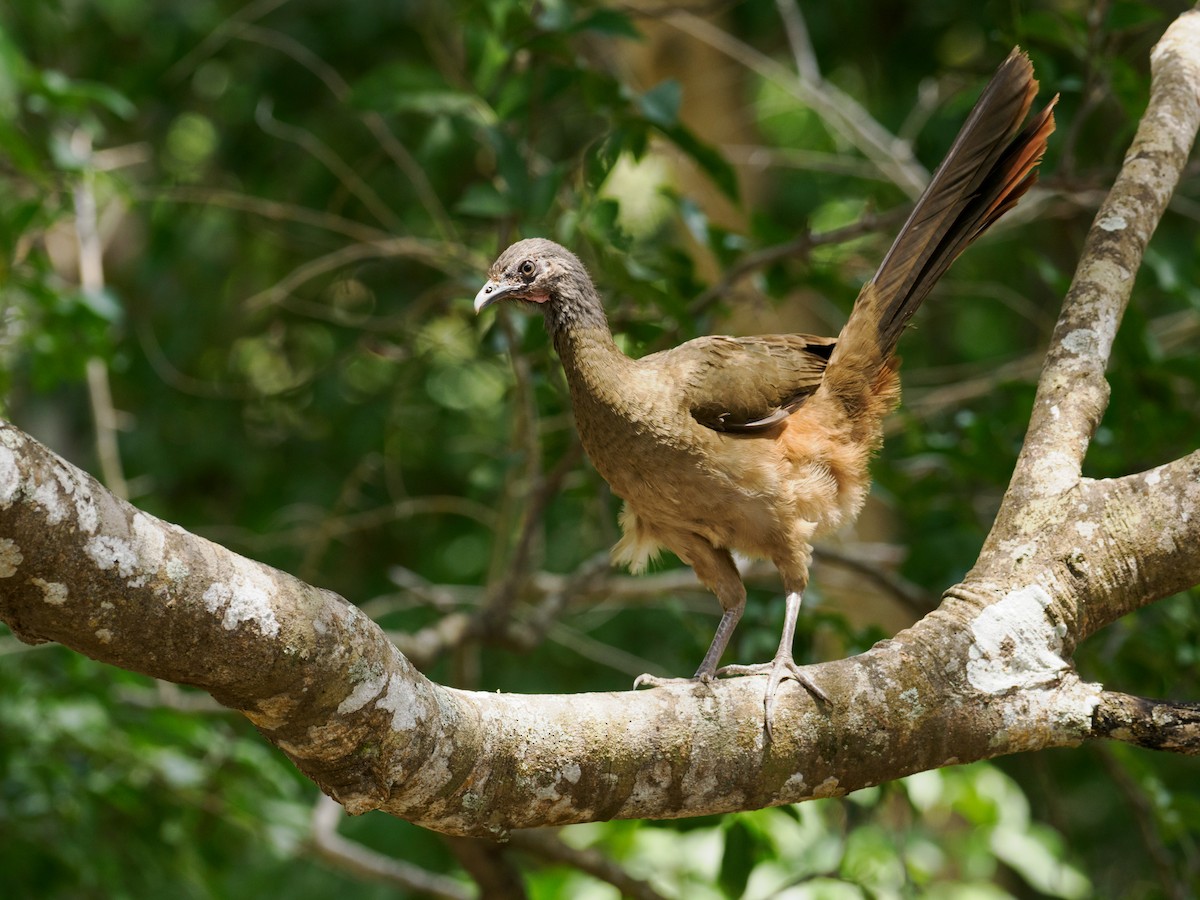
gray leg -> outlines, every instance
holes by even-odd
[[[777,651],[771,662],[754,665],[730,665],[719,670],[718,675],[769,675],[764,698],[764,716],[768,739],[772,736],[772,725],[777,693],[781,682],[789,678],[799,683],[818,700],[828,703],[828,697],[794,661],[792,646],[804,591],[807,585],[810,548],[806,542],[799,543],[792,558],[776,559],[775,563],[783,579],[786,592],[785,618]]]
[[[709,682],[716,676],[718,664],[745,609],[746,591],[731,555],[727,550],[714,548],[708,541],[695,535],[687,535],[675,545],[666,545],[692,566],[699,580],[715,593],[723,608],[723,615],[701,664],[691,679],[676,678],[666,679],[644,674],[635,679],[634,687],[691,681]]]

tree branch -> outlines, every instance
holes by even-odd
[[[522,696],[449,690],[425,680],[364,614],[344,600],[140,512],[6,422],[0,431],[0,617],[25,641],[57,640],[93,658],[175,682],[197,685],[244,714],[306,774],[354,814],[377,808],[448,834],[504,836],[512,829],[611,818],[666,818],[723,812],[836,795],[928,768],[1033,748],[1074,744],[1090,734],[1097,690],[1074,677],[1064,659],[1050,652],[1004,656],[1002,619],[960,606],[942,610],[862,656],[811,667],[831,701],[820,709],[805,690],[789,682],[782,687],[774,741],[766,742],[761,719],[762,680],[751,678],[619,693]]]
[[[567,844],[555,834],[542,830],[528,830],[514,833],[511,838],[512,845],[519,849],[538,856],[579,870],[616,887],[623,896],[637,900],[665,900],[664,896],[654,889],[648,882],[635,878],[602,853],[591,848],[577,849]]]
[[[1081,610],[1080,633],[1081,639],[1140,607],[1200,583],[1200,450],[1146,472],[1099,482],[1085,481],[1064,506],[1066,533],[1074,538],[1067,566],[1086,586],[1087,601]]]
[[[379,113],[372,111],[360,112],[360,118],[379,143],[381,147],[409,180],[422,204],[430,216],[442,240],[452,242],[457,241],[457,230],[423,169],[407,148],[396,136]],[[287,55],[318,78],[338,101],[349,107],[351,88],[335,69],[301,43],[286,35],[250,24],[242,24],[238,28],[233,36],[273,48]]]
[[[1101,693],[1095,715],[1097,735],[1150,749],[1163,750],[1195,756],[1200,754],[1200,703],[1180,703],[1149,699],[1113,692],[1106,691]]]
[[[326,797],[320,797],[314,807],[312,819],[312,847],[318,856],[332,866],[351,873],[360,878],[382,882],[409,892],[446,900],[468,900],[475,895],[456,880],[424,870],[410,863],[371,850],[338,834],[337,825],[344,815],[344,810]]]
[[[1051,341],[1026,438],[994,532],[998,537],[1012,534],[1010,510],[1027,507],[1029,503],[1059,495],[1078,481],[1084,454],[1107,405],[1109,389],[1103,372],[1146,247],[1184,169],[1200,122],[1200,11],[1184,13],[1171,25],[1151,53],[1152,79],[1149,103],[1117,179],[1096,216]]]
[[[1054,332],[1039,385],[1027,437],[993,527],[961,594],[982,603],[994,585],[1018,581],[1055,599],[1045,614],[1065,627],[1068,642],[1079,639],[1139,606],[1195,583],[1200,560],[1190,548],[1200,543],[1200,525],[1193,513],[1198,499],[1195,453],[1144,475],[1095,483],[1080,476],[1083,457],[1109,399],[1104,370],[1118,326],[1148,242],[1185,165],[1200,122],[1200,11],[1184,13],[1170,26],[1152,53],[1151,98],[1124,164],[1087,237],[1081,260]],[[1148,541],[1147,522],[1161,529]]]
[[[693,13],[675,11],[663,15],[664,21],[737,61],[763,78],[775,83],[816,112],[829,127],[859,149],[885,177],[914,199],[922,192],[930,176],[914,157],[910,145],[898,139],[873,119],[859,103],[827,81],[804,78],[808,66],[799,74],[794,74],[772,59]]]

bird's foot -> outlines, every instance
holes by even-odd
[[[714,679],[712,674],[706,676],[699,673],[691,677],[665,677],[648,674],[639,675],[635,680],[633,686],[635,690],[642,686],[658,687],[670,685],[685,684],[708,683]]]
[[[718,669],[716,674],[720,676],[769,675],[764,698],[764,711],[765,723],[768,739],[772,738],[772,724],[778,688],[783,681],[790,678],[798,682],[815,698],[825,703],[829,703],[829,697],[805,672],[803,667],[796,664],[791,653],[778,653],[771,662],[749,665],[729,665]]]

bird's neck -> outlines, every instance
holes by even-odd
[[[555,303],[546,309],[546,325],[564,369],[576,407],[595,404],[610,405],[610,401],[619,402],[623,385],[634,362],[619,349],[614,340],[598,296],[590,285],[581,286],[579,296],[561,298],[563,302]]]

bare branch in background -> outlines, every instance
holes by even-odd
[[[309,130],[280,121],[274,115],[271,102],[263,97],[256,107],[255,119],[264,132],[279,139],[295,144],[323,165],[351,195],[357,198],[376,219],[392,232],[399,231],[400,221],[398,217],[351,165],[344,160],[330,147]]]
[[[586,873],[617,888],[622,896],[642,900],[663,900],[664,896],[658,892],[646,881],[632,877],[629,873],[602,854],[594,850],[574,848],[552,833],[544,830],[515,832],[511,838],[511,844],[516,848],[551,862],[556,862]]]
[[[93,183],[91,135],[84,128],[77,128],[71,136],[71,150],[81,162],[83,170],[74,186],[75,217],[74,222],[78,246],[79,282],[81,291],[98,299],[104,290],[103,246],[99,231],[97,207]],[[106,361],[93,356],[86,363],[86,378],[94,420],[96,452],[105,483],[116,496],[127,499],[129,495],[117,437],[120,426],[120,416],[114,405]]]
[[[858,220],[840,228],[817,234],[805,231],[792,240],[747,254],[726,272],[720,280],[693,299],[689,306],[689,314],[697,315],[719,300],[743,279],[756,271],[788,258],[806,256],[813,248],[851,241],[903,221],[910,211],[908,208],[897,208],[882,214],[868,213]]]
[[[371,110],[359,113],[361,119],[385,152],[409,180],[425,210],[431,217],[441,239],[450,242],[457,241],[457,230],[420,164],[389,127],[381,115]],[[239,31],[237,37],[271,47],[284,53],[318,77],[332,94],[342,103],[349,103],[351,89],[338,72],[322,60],[308,48],[289,36],[256,26],[244,26]]]
[[[886,178],[915,200],[928,182],[929,174],[913,156],[911,146],[889,133],[854,99],[826,81],[813,82],[791,72],[769,57],[709,22],[690,13],[680,12],[664,14],[663,20],[739,62],[755,73],[779,86],[817,113],[830,128],[861,151]]]
[[[406,861],[382,854],[341,836],[337,830],[338,823],[345,817],[345,810],[327,797],[321,796],[314,805],[312,817],[312,846],[318,857],[332,867],[346,871],[361,879],[383,883],[395,888],[440,900],[469,900],[476,895],[457,880],[425,870]]]

